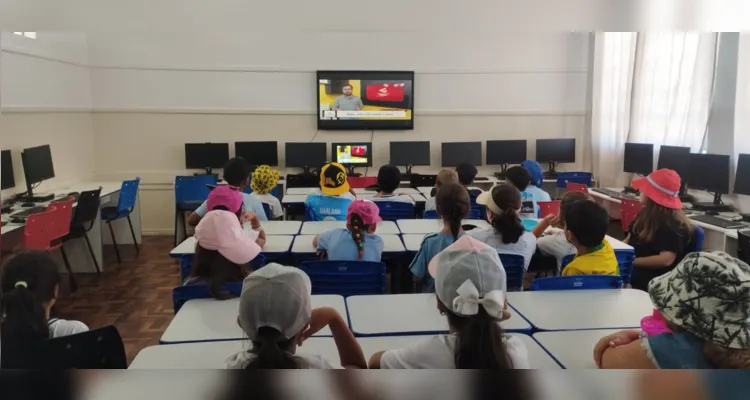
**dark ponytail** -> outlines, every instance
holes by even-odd
[[[501,235],[502,241],[505,244],[517,243],[525,231],[517,210],[521,208],[521,195],[518,189],[511,185],[505,184],[501,184],[494,187],[491,193],[493,202],[503,211],[499,214],[496,214],[490,222],[497,233]]]
[[[257,356],[245,366],[245,369],[298,369],[305,368],[305,364],[299,358],[292,355],[289,351],[293,344],[293,340],[282,340],[280,332],[274,328],[268,327],[261,327],[258,331],[259,341],[253,341],[253,349],[250,351]]]
[[[437,213],[448,226],[455,242],[458,238],[463,219],[467,217],[470,211],[470,204],[469,195],[467,189],[456,183],[449,183],[442,186],[436,195],[436,209]]]
[[[61,281],[57,266],[47,254],[42,252],[24,252],[13,257],[4,265],[0,279],[0,340],[39,339],[49,339],[49,332],[47,315],[45,304],[55,299],[55,291]]]
[[[349,223],[351,232],[351,236],[355,243],[357,247],[358,255],[358,260],[362,259],[364,255],[364,250],[366,233],[369,229],[369,225],[364,224],[363,220],[359,214],[354,213],[349,217],[350,222]]]
[[[221,300],[227,299],[233,297],[221,289],[226,282],[241,282],[247,275],[249,268],[244,265],[235,264],[227,259],[215,250],[208,250],[197,244],[192,266],[189,278],[198,281],[205,281],[209,286],[209,293],[215,298]]]
[[[504,333],[498,321],[492,318],[486,311],[483,306],[479,306],[477,315],[463,317],[446,310],[449,325],[457,331],[457,337],[454,357],[456,369],[514,369],[513,364],[508,354],[506,345],[503,339]]]

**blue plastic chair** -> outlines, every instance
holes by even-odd
[[[180,286],[173,289],[173,307],[175,315],[187,301],[197,299],[208,299],[213,297],[209,292],[209,286],[204,284],[195,284],[197,285]],[[222,291],[232,296],[237,297],[241,294],[242,286],[242,282],[231,282],[222,286]]]
[[[264,202],[262,205],[267,218],[269,221],[273,220],[273,215],[269,204]]]
[[[600,289],[618,289],[623,287],[622,277],[614,275],[578,275],[576,276],[567,276],[540,278],[534,279],[531,286],[531,291],[550,290],[577,290]]]
[[[588,172],[561,172],[557,174],[557,187],[564,189],[567,187],[567,182],[569,182],[588,185],[586,186],[591,187],[592,181],[592,173]]]
[[[690,252],[700,252],[704,241],[705,234],[702,228],[698,226],[694,226],[694,231],[693,236],[690,242]]]
[[[217,184],[217,175],[207,175],[181,176],[175,176],[175,195],[175,247],[178,243],[177,236],[178,224],[178,220],[182,218],[183,226],[183,237],[187,239],[187,222],[186,224],[184,213],[188,211],[194,211],[207,199],[212,187]]]
[[[180,282],[184,282],[189,276],[192,268],[192,263],[195,255],[184,255],[179,257],[180,267]],[[255,270],[256,270],[265,266],[266,262],[265,256],[263,254],[259,254],[257,257],[250,262],[250,266]]]
[[[380,217],[386,221],[395,221],[401,219],[414,219],[415,215],[414,204],[405,202],[389,201],[379,201],[375,202],[380,211]]]
[[[624,284],[629,284],[631,276],[633,267],[633,263],[635,258],[634,252],[630,250],[615,250],[615,255],[618,262],[618,266],[621,278]],[[575,255],[567,255],[562,260],[561,267],[561,271],[572,261]]]
[[[424,219],[439,219],[439,217],[436,210],[428,210],[424,212],[423,220]]]
[[[468,217],[468,219],[471,219],[486,220],[486,212],[485,207],[480,205],[476,205],[471,207]]]
[[[384,263],[380,262],[350,261],[338,261],[328,260],[326,261],[307,261],[302,263],[299,268],[310,276],[312,287],[312,294],[335,294],[344,296],[357,295],[386,294],[386,267]]]
[[[525,260],[523,256],[519,255],[498,253],[506,273],[507,289],[509,291],[522,291],[523,287],[523,282],[526,271],[524,266]]]
[[[128,222],[137,254],[139,254],[139,247],[134,230],[130,216],[135,207],[137,198],[140,179],[138,176],[135,180],[123,181],[119,195],[118,203],[116,207],[105,207],[101,209],[101,216],[103,221],[107,223],[110,231],[118,262],[121,262],[121,258],[113,229],[111,223],[119,219],[126,218]]]

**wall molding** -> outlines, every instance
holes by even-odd
[[[12,54],[34,58],[43,60],[77,67],[82,68],[90,69],[90,65],[86,63],[82,63],[74,61],[35,53],[28,51],[24,49],[18,48],[12,45],[3,45],[0,50],[5,53]]]

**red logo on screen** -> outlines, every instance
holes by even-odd
[[[400,102],[404,101],[405,89],[405,83],[399,83],[397,84],[382,84],[368,85],[366,88],[366,95],[367,99],[371,100],[395,102]]]
[[[366,156],[366,146],[352,146],[351,151],[351,155],[354,156],[358,156],[362,157]]]

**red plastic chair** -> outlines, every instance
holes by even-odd
[[[587,194],[589,193],[587,185],[578,183],[570,182],[566,182],[566,192],[570,192],[575,191],[582,192]]]
[[[553,201],[545,201],[537,202],[540,208],[540,218],[543,218],[548,215],[558,215],[560,210],[560,205],[561,203],[558,199]]]
[[[624,232],[628,232],[629,227],[634,220],[637,216],[642,206],[639,200],[631,199],[621,199],[621,218],[622,228]]]
[[[70,227],[72,215],[74,199],[70,198],[65,201],[50,204],[44,212],[28,215],[24,231],[24,247],[28,250],[36,250],[49,252],[60,249],[64,263],[69,275],[71,291],[77,291],[77,284],[74,279],[70,264],[62,244],[62,239],[70,233]]]
[[[365,188],[377,184],[377,177],[348,177],[348,182],[351,188]]]

